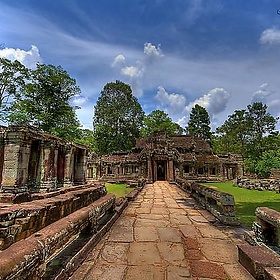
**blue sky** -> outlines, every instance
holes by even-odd
[[[4,47],[0,52],[0,56],[17,59],[29,67],[34,67],[37,62],[62,66],[77,82],[81,89],[81,95],[74,98],[72,102],[82,108],[76,112],[84,127],[91,128],[94,106],[104,85],[108,82],[120,80],[131,85],[134,94],[138,99],[147,114],[156,109],[165,110],[173,120],[185,126],[188,120],[191,108],[196,104],[203,106],[208,110],[214,128],[222,124],[228,116],[238,109],[245,109],[249,103],[260,100],[269,106],[269,112],[275,116],[280,116],[280,16],[276,13],[280,6],[280,0],[223,0],[124,0],[120,1],[66,0],[0,0],[0,42]]]

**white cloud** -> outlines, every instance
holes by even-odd
[[[156,46],[150,43],[144,43],[144,58],[143,56],[138,60],[136,60],[135,65],[128,65],[126,57],[122,54],[117,55],[114,59],[112,66],[118,69],[125,79],[125,82],[127,82],[131,85],[133,93],[136,97],[141,97],[143,94],[143,79],[149,67],[156,62],[156,60],[160,59],[163,55],[161,51],[160,46]]]
[[[159,102],[160,102],[161,106],[165,107],[168,112],[171,113],[181,113],[185,106],[186,100],[186,98],[181,94],[173,93],[169,94],[165,89],[164,87],[160,86],[159,85],[157,93],[155,97]]]
[[[160,46],[159,44],[157,47],[151,43],[145,43],[144,46],[144,53],[150,61],[154,61],[156,59],[160,58],[164,56],[161,51]]]
[[[192,102],[184,109],[188,112],[190,112],[193,107],[197,104],[205,108],[208,112],[210,116],[211,118],[212,116],[222,112],[225,110],[230,97],[230,95],[225,89],[221,88],[214,88],[209,91],[209,92],[193,102]]]
[[[86,103],[88,100],[88,98],[84,96],[76,95],[78,96],[74,96],[72,100],[72,104],[76,106],[81,106],[85,104],[86,104]]]
[[[263,31],[260,38],[260,43],[265,44],[279,44],[280,42],[280,30],[276,28],[271,28]]]
[[[261,102],[265,103],[267,102],[267,98],[271,93],[268,88],[268,83],[263,83],[259,88],[258,90],[253,93],[252,100],[251,102],[253,103],[256,102]]]
[[[17,60],[29,68],[35,68],[37,63],[40,62],[42,62],[42,60],[40,56],[38,48],[36,46],[32,45],[31,49],[27,51],[20,49],[8,48],[0,49],[0,57],[4,57],[12,61]]]
[[[112,64],[112,67],[121,66],[125,65],[126,59],[124,55],[122,54],[120,54],[116,56]]]

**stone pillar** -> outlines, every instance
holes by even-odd
[[[82,185],[86,183],[86,174],[87,156],[87,151],[83,149],[77,149],[75,159],[74,171],[75,170],[74,175],[75,173],[74,180],[74,184],[77,185]]]
[[[168,164],[168,174],[167,179],[169,182],[173,182],[174,180],[174,166],[173,161],[172,159],[168,159],[167,166]]]
[[[28,176],[28,167],[30,152],[30,143],[25,141],[25,132],[8,131],[5,135],[4,143],[4,147],[3,151],[4,155],[2,173],[2,191],[20,192],[27,190]]]
[[[151,157],[150,155],[147,159],[147,170],[148,168],[147,173],[147,175],[148,179],[147,177],[148,182],[153,182],[153,177],[152,162]]]
[[[58,153],[56,144],[49,141],[44,141],[42,146],[41,155],[42,160],[41,163],[41,181],[40,190],[42,191],[49,190],[53,190],[57,188],[57,180],[56,176],[57,172],[57,153]]]
[[[65,152],[65,158],[64,175],[64,187],[72,186],[73,185],[74,171],[74,150],[70,145],[66,147]]]

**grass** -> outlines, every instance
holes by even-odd
[[[124,197],[134,189],[134,188],[129,187],[128,188],[126,184],[120,184],[106,183],[105,185],[108,193],[112,193],[116,195],[116,197]]]
[[[255,209],[258,207],[268,207],[280,212],[280,194],[272,191],[265,191],[249,190],[233,186],[232,182],[226,182],[222,183],[203,183],[203,185],[208,186],[214,186],[220,191],[229,193],[233,195],[235,200],[235,211],[237,216],[240,220],[243,225],[247,227],[251,228],[252,224],[256,219],[255,214]]]

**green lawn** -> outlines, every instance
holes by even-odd
[[[107,192],[112,193],[116,195],[116,197],[124,197],[134,189],[134,188],[127,187],[127,185],[125,184],[117,184],[107,183],[105,184],[107,191]]]
[[[235,206],[236,204],[235,211],[237,216],[240,220],[242,224],[250,228],[251,228],[253,221],[255,221],[255,211],[256,207],[267,207],[271,208],[280,212],[280,195],[275,192],[269,191],[263,191],[249,190],[233,186],[232,182],[225,182],[223,183],[203,183],[203,185],[210,186],[214,186],[220,191],[229,193],[233,195],[235,199]]]

